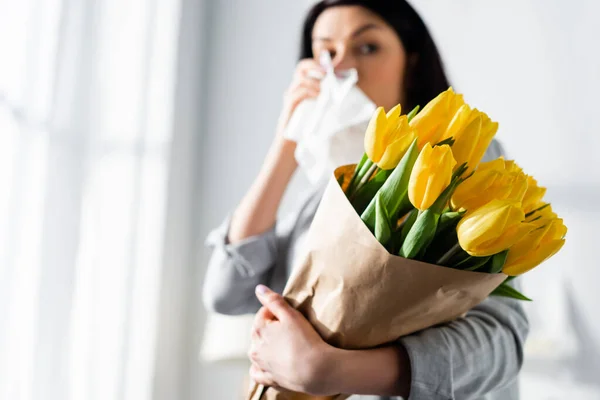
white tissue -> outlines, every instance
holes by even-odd
[[[336,76],[328,52],[322,52],[320,59],[321,64],[326,68],[326,76],[322,79],[320,93],[316,99],[308,99],[299,104],[291,118],[284,132],[284,137],[297,142],[295,157],[299,165],[305,172],[311,183],[316,184],[328,179],[333,170],[339,166],[358,162],[364,151],[364,133],[370,119],[376,108],[375,104],[356,86],[358,79],[357,71],[352,69]]]

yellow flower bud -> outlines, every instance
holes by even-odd
[[[461,106],[465,105],[463,95],[458,95],[450,88],[432,100],[411,120],[410,124],[416,131],[418,138],[418,145],[420,149],[427,143],[434,145],[439,142],[446,131],[450,123]]]
[[[468,211],[456,227],[460,246],[470,255],[480,257],[490,256],[505,250],[509,248],[528,233],[535,228],[532,224],[524,222],[525,216],[518,202],[507,200],[500,200],[496,199],[473,211]]]
[[[455,141],[452,147],[453,153],[458,165],[461,165],[466,162],[468,168],[466,174],[475,169],[479,164],[498,129],[498,124],[491,121],[487,115],[475,109],[471,114],[471,121],[465,125],[462,129],[459,129],[455,132],[450,132]]]
[[[452,172],[456,162],[453,157],[451,148],[447,145],[438,146],[432,147],[428,142],[421,151],[416,161],[411,174],[408,186],[408,193],[411,203],[420,210],[428,209],[451,182]]]
[[[532,231],[518,241],[509,249],[506,261],[502,271],[506,274],[513,276],[522,274],[534,268],[544,261],[551,257],[561,249],[565,242],[564,238],[567,232],[567,228],[564,224],[562,219],[555,218],[544,225]]]
[[[505,162],[501,157],[499,159],[482,164],[471,176],[458,186],[453,195],[451,201],[452,208],[456,210],[462,209],[467,210],[474,210],[482,206],[495,199],[521,202],[527,188],[527,176],[522,172],[509,172],[505,167]],[[512,164],[508,166],[513,170]]]
[[[380,168],[386,170],[394,169],[397,165],[414,139],[416,134],[409,124],[406,115],[400,115],[401,109],[399,104],[389,111],[386,115],[382,107],[378,108],[369,123],[365,136],[364,142],[365,150],[370,160],[374,162]]]

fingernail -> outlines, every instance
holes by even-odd
[[[269,289],[264,285],[260,284],[256,286],[256,293],[260,295],[264,295],[268,293]]]

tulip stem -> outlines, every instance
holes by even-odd
[[[369,168],[366,173],[362,176],[360,181],[359,182],[356,186],[353,192],[355,193],[367,183],[377,168],[377,164],[373,163]]]
[[[438,265],[442,265],[448,262],[461,248],[459,243],[456,243],[453,247],[446,252],[436,263]]]

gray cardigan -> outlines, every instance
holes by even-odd
[[[528,321],[519,301],[495,297],[490,297],[470,311],[465,317],[444,325],[433,327],[399,339],[408,352],[412,370],[412,380],[409,400],[447,400],[451,399],[504,400],[514,400],[519,398],[517,376],[523,360],[523,347],[528,331]],[[260,305],[254,294],[255,285],[262,283],[281,293],[302,248],[302,244],[319,203],[324,187],[312,192],[297,210],[287,217],[277,221],[276,226],[264,233],[230,245],[227,240],[229,218],[208,235],[207,243],[213,250],[204,283],[203,298],[206,307],[219,313],[233,315],[257,312]],[[485,159],[493,159],[502,154],[501,147],[497,142],[492,142]],[[377,396],[353,396],[352,399],[385,399]]]

